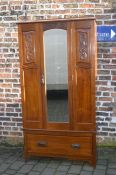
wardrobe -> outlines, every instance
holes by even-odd
[[[84,160],[95,166],[96,162],[96,130],[95,107],[96,109],[95,100],[95,88],[96,66],[96,22],[94,18],[80,18],[78,19],[73,18],[69,19],[57,19],[43,20],[32,22],[18,22],[19,43],[20,63],[22,102],[23,125],[24,137],[24,155],[26,159],[32,156],[59,157],[77,160]]]

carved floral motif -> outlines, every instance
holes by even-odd
[[[87,32],[79,32],[79,45],[80,59],[82,60],[87,59],[88,55],[88,37]]]
[[[25,52],[25,63],[33,62],[35,58],[35,47],[34,38],[35,40],[34,36],[34,32],[32,31],[30,32],[24,32],[24,40],[25,44],[24,42]]]

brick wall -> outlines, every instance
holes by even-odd
[[[21,130],[22,122],[21,105],[20,84],[20,80],[19,57],[17,25],[16,22],[20,20],[25,20],[25,18],[29,20],[36,20],[44,18],[63,18],[85,16],[95,16],[97,20],[97,25],[116,25],[116,5],[115,1],[111,0],[23,0],[25,1],[17,0],[0,0],[0,134],[1,140],[7,139],[7,141],[11,140],[16,141],[20,141],[23,135]],[[112,124],[111,120],[113,116],[116,117],[116,43],[98,43],[98,56],[97,79],[96,83],[97,87],[97,100],[96,104],[97,108],[96,116],[97,124],[97,130],[98,132],[97,137],[99,142],[116,140],[116,124]]]

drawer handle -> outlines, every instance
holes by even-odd
[[[72,144],[71,147],[75,149],[79,149],[80,148],[80,144]]]
[[[40,147],[47,147],[47,142],[45,141],[40,141],[36,144]]]

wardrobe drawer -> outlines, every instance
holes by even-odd
[[[92,153],[92,137],[88,136],[83,137],[67,136],[58,136],[40,135],[26,134],[26,140],[28,152],[38,153],[38,154],[42,155],[46,154],[47,155],[54,155],[77,156],[77,155],[90,156]]]

